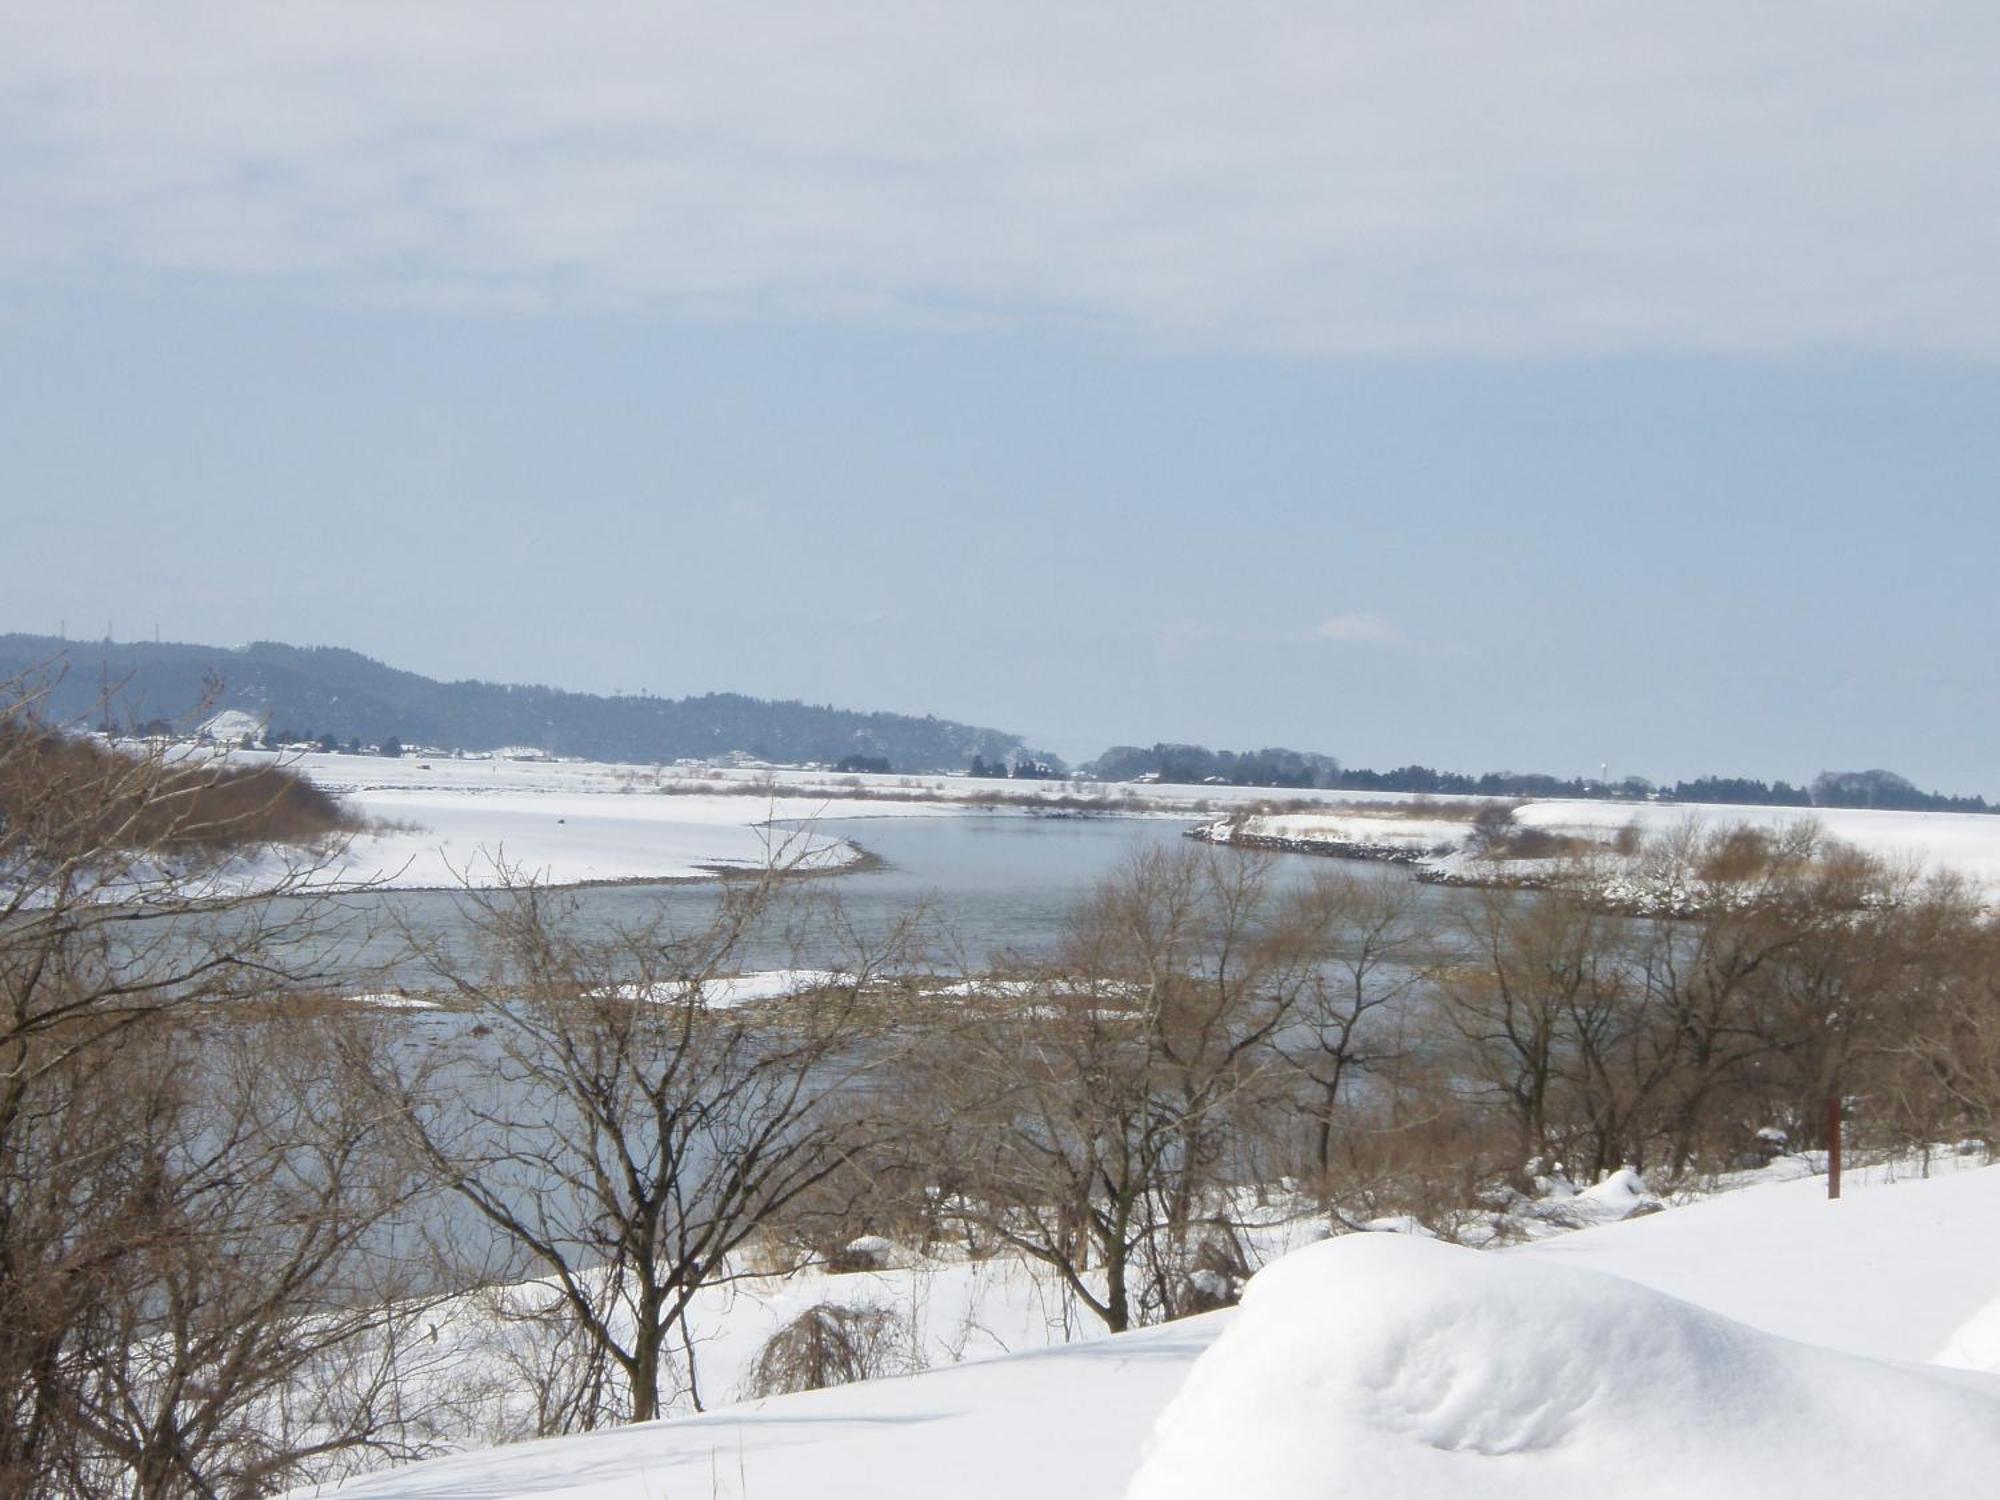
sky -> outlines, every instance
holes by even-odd
[[[1806,778],[1827,767],[1891,766],[1928,786],[2000,796],[2000,278],[2000,10],[1987,3],[1564,4],[921,5],[87,4],[0,7],[0,630],[346,645],[420,672],[674,695],[720,689],[942,715],[1012,729],[1075,760],[1117,741],[1293,746],[1363,765]]]

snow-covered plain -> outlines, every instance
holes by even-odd
[[[1631,804],[1553,800],[1525,803],[1516,814],[1518,824],[1554,832],[1606,837],[1635,822],[1644,833],[1662,832],[1690,820],[1703,827],[1727,827],[1746,822],[1767,829],[1804,822],[1816,823],[1835,839],[1886,859],[1916,862],[1934,870],[1953,870],[1989,892],[2000,893],[2000,815],[1837,808],[1807,809],[1659,803]]]
[[[2000,1298],[2000,1169],[1973,1169],[1929,1180],[1856,1172],[1842,1201],[1826,1202],[1822,1179],[1774,1183],[1510,1251],[1473,1253],[1397,1235],[1351,1237],[1300,1251],[1254,1279],[1246,1308],[1123,1335],[602,1433],[461,1455],[367,1477],[337,1490],[347,1500],[487,1500],[530,1495],[575,1500],[657,1500],[678,1495],[793,1500],[838,1495],[996,1500],[1195,1496],[1321,1497],[1703,1495],[1725,1500],[1794,1491],[1833,1496],[1988,1493],[2000,1464],[2000,1376],[1975,1371]],[[1035,1310],[1003,1299],[1013,1325]]]
[[[1236,815],[1247,833],[1425,857],[1438,870],[1477,876],[1463,851],[1470,824],[1441,814],[1438,800],[1414,794],[1070,781],[1028,782],[946,775],[858,775],[791,768],[625,765],[589,762],[358,756],[310,753],[279,756],[379,828],[352,841],[330,878],[398,887],[444,888],[494,882],[502,866],[549,884],[700,879],[778,864],[821,870],[837,869],[862,857],[851,843],[794,829],[817,819],[947,815],[1058,804],[1064,798],[1108,799],[1122,815],[1194,818]],[[1548,800],[1517,802],[1517,825],[1607,841],[1630,824],[1650,834],[1688,823],[1708,830],[1747,824],[1770,829],[1810,818],[1835,838],[1888,860],[1959,873],[1991,900],[2000,900],[2000,815]],[[269,762],[266,752],[236,749],[229,758],[238,763]],[[1257,811],[1301,802],[1324,808]],[[1458,809],[1493,799],[1451,798]]]
[[[754,870],[777,866],[827,870],[852,862],[857,853],[848,842],[767,826],[775,821],[856,815],[862,810],[796,799],[753,800],[745,797],[612,795],[551,789],[485,792],[454,788],[440,791],[372,789],[350,793],[344,799],[364,818],[391,825],[388,831],[355,837],[335,873],[341,880],[423,888],[492,883],[503,867],[544,884],[703,878],[727,869]]]
[[[883,796],[862,800],[832,782],[797,793],[765,792],[756,780],[612,764],[307,754],[282,756],[282,761],[334,795],[375,830],[352,837],[324,879],[397,888],[445,888],[496,883],[503,870],[547,884],[704,879],[728,870],[839,869],[861,857],[853,844],[795,828],[816,819],[952,814],[954,806]],[[263,752],[236,751],[230,758],[238,764],[273,759]]]
[[[1661,834],[1685,825],[1710,832],[1745,825],[1772,831],[1802,822],[1816,824],[1832,838],[1890,862],[1959,875],[1994,901],[2000,901],[2000,814],[1906,812],[1863,809],[1569,799],[1438,797],[1415,793],[1344,790],[1302,790],[1162,783],[1022,782],[949,776],[849,776],[783,770],[706,773],[743,780],[775,776],[782,788],[835,797],[857,788],[867,795],[960,798],[985,793],[1008,798],[1060,797],[1065,794],[1130,799],[1131,811],[1178,817],[1247,816],[1247,829],[1282,837],[1315,838],[1382,849],[1423,853],[1464,844],[1470,824],[1439,813],[1494,801],[1513,805],[1517,826],[1609,842],[1626,826],[1636,825],[1642,835]],[[1256,808],[1321,803],[1324,808],[1258,813]]]
[[[1688,826],[1705,833],[1747,825],[1770,832],[1809,822],[1837,840],[1899,867],[1959,875],[1990,903],[2000,899],[2000,815],[1763,807],[1743,805],[1542,800],[1516,803],[1515,825],[1609,845],[1623,829],[1634,827],[1645,837]],[[1470,824],[1431,815],[1419,798],[1403,801],[1408,814],[1385,802],[1317,810],[1248,814],[1235,824],[1234,834],[1402,855],[1435,872],[1476,881],[1503,868],[1480,861],[1467,849]],[[1515,860],[1503,867],[1506,875],[1533,875],[1535,862]]]

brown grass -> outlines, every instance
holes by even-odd
[[[1021,792],[986,789],[967,791],[913,784],[891,788],[852,785],[851,780],[785,782],[771,778],[751,781],[663,780],[657,784],[637,783],[639,788],[659,795],[732,796],[812,800],[877,801],[1079,813],[1186,812],[1200,814],[1216,810],[1210,799],[1166,800],[1129,793],[1055,792],[1047,788],[1066,784],[1060,781],[1023,781]]]
[[[0,723],[0,828],[31,843],[84,843],[130,849],[216,848],[258,843],[304,844],[361,826],[332,796],[290,770],[275,766],[237,767],[175,765],[29,725]]]

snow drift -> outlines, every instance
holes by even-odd
[[[1485,1254],[1400,1235],[1357,1235],[1320,1243],[1279,1260],[1250,1281],[1242,1308],[1159,1418],[1149,1455],[1128,1490],[1129,1500],[1206,1500],[1243,1493],[1274,1500],[1390,1495],[1398,1500],[1599,1497],[1939,1494],[1983,1493],[2000,1471],[2000,1381],[1890,1364],[1777,1338],[1631,1282],[1516,1256]]]

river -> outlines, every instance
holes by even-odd
[[[1180,847],[1189,822],[1174,819],[961,814],[932,817],[866,817],[819,821],[814,831],[856,843],[874,858],[851,871],[797,881],[785,906],[837,901],[845,923],[865,943],[875,941],[921,907],[924,935],[941,968],[984,968],[1047,954],[1059,941],[1068,912],[1091,887],[1149,849]],[[338,939],[352,969],[383,966],[382,982],[421,987],[423,971],[398,955],[400,927],[464,960],[471,956],[465,894],[445,891],[382,891],[339,898],[339,908],[352,919]],[[565,926],[582,941],[599,938],[663,915],[673,931],[700,931],[726,894],[723,884],[630,884],[579,887],[562,893]],[[737,968],[838,967],[843,955],[835,941],[778,917],[755,930],[741,952]],[[1402,866],[1291,854],[1248,856],[1227,849],[1214,851],[1216,858],[1267,857],[1280,884],[1302,879],[1333,866],[1365,878],[1402,882],[1411,878]],[[1444,893],[1419,885],[1419,902],[1442,900]]]

